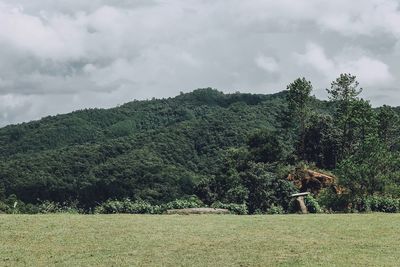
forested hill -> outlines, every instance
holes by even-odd
[[[400,129],[398,109],[385,106],[373,110],[368,101],[359,97],[360,91],[356,77],[349,74],[342,74],[332,83],[328,93],[330,101],[321,101],[312,96],[312,84],[304,78],[294,80],[285,92],[269,95],[233,93],[226,94],[210,88],[200,89],[172,98],[130,102],[112,109],[90,109],[44,118],[38,121],[7,126],[0,129],[0,201],[12,206],[15,199],[34,204],[46,201],[74,203],[83,209],[88,210],[110,199],[129,199],[133,201],[145,201],[156,205],[179,199],[193,197],[207,205],[220,202],[245,205],[250,213],[289,210],[290,194],[297,191],[312,191],[324,208],[331,210],[368,209],[360,207],[360,199],[369,204],[367,197],[383,196],[397,199],[396,209],[400,210]],[[303,184],[308,169],[332,173],[339,179],[332,181],[329,188],[317,181]],[[287,179],[289,173],[297,180],[293,182]]]
[[[172,98],[164,99],[155,99],[148,101],[133,101],[112,109],[90,109],[77,111],[67,114],[47,117],[37,121],[8,126],[0,129],[0,157],[15,155],[19,153],[34,152],[77,145],[101,143],[116,139],[143,134],[155,133],[169,127],[174,128],[179,128],[185,125],[189,127],[206,124],[222,125],[226,122],[237,125],[239,129],[244,126],[254,125],[258,127],[270,127],[276,125],[275,119],[277,114],[282,108],[278,108],[282,103],[282,93],[273,95],[233,94],[226,94],[210,88],[198,90]]]
[[[261,128],[273,130],[281,127],[283,112],[286,108],[284,93],[269,95],[241,94],[243,93],[227,94],[208,88],[198,90],[172,98],[130,102],[112,109],[91,109],[78,111],[67,114],[47,117],[37,121],[8,126],[0,129],[0,187],[3,187],[3,195],[15,194],[24,201],[29,202],[48,199],[53,201],[78,200],[85,203],[99,202],[111,198],[131,197],[157,202],[167,201],[188,194],[193,194],[193,186],[201,180],[217,174],[224,163],[224,154],[228,149],[243,146],[251,133]]]

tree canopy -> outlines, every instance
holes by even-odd
[[[373,109],[368,101],[360,98],[361,90],[355,76],[341,73],[328,90],[330,101],[319,100],[312,96],[312,84],[304,78],[300,78],[289,84],[286,91],[270,95],[234,93],[226,94],[211,88],[200,89],[171,98],[129,102],[113,109],[86,109],[67,114],[47,117],[37,121],[7,126],[0,129],[0,202],[13,196],[27,203],[35,203],[46,200],[58,202],[77,201],[82,208],[89,209],[110,199],[122,199],[126,198],[160,204],[180,198],[195,196],[208,205],[218,202],[246,204],[251,213],[264,212],[278,206],[288,210],[290,204],[288,196],[299,189],[285,178],[299,164],[330,172],[337,176],[349,204],[356,197],[376,194],[400,197],[398,161],[400,148],[398,142],[400,135],[398,124],[399,109],[386,106]]]

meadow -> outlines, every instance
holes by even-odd
[[[398,266],[400,259],[400,214],[371,213],[365,214],[270,215],[243,216],[231,215],[81,215],[61,214],[39,215],[0,215],[0,266],[7,266]]]

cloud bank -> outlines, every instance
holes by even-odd
[[[86,107],[109,107],[136,99],[171,96],[200,87],[214,87],[227,92],[242,91],[260,93],[270,93],[282,90],[295,78],[303,76],[312,81],[317,96],[324,97],[325,88],[342,72],[350,72],[358,77],[367,97],[376,105],[383,104],[399,105],[400,95],[398,91],[400,66],[397,59],[400,55],[400,19],[399,0],[340,0],[336,1],[322,0],[257,0],[251,1],[229,0],[140,0],[132,1],[118,0],[67,1],[57,0],[0,0],[0,126],[29,120]]]

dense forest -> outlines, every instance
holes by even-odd
[[[86,109],[62,115],[46,117],[38,121],[7,126],[0,129],[0,210],[11,209],[17,205],[33,207],[45,203],[68,203],[88,213],[98,206],[126,201],[156,206],[184,200],[210,205],[243,205],[249,213],[290,212],[291,194],[300,191],[310,191],[314,194],[308,199],[326,211],[365,211],[369,210],[400,211],[400,145],[399,109],[386,106],[372,108],[369,102],[361,97],[362,91],[355,77],[350,74],[341,74],[328,88],[329,101],[318,100],[313,95],[311,82],[301,77],[287,86],[287,90],[270,95],[236,93],[228,95],[211,88],[200,89],[171,98],[129,102],[113,109]],[[321,183],[305,185],[302,180],[307,169],[335,178],[328,184]]]

